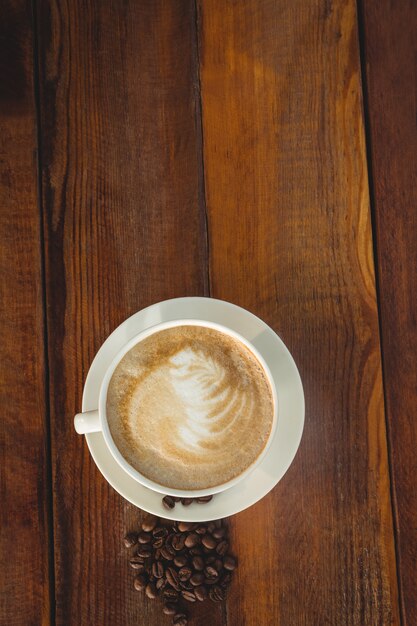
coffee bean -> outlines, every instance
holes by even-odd
[[[159,527],[154,528],[153,533],[152,532],[154,538],[165,538],[168,534],[168,530],[166,527],[162,527],[158,526]]]
[[[179,522],[178,525],[178,530],[181,532],[187,532],[192,530],[195,528],[196,524],[192,522]]]
[[[165,585],[166,587],[167,582],[165,578],[161,578],[156,581],[156,588],[158,591],[164,589]]]
[[[196,547],[189,550],[190,554],[194,556],[200,556],[202,555],[202,551],[201,548],[197,547]]]
[[[159,561],[155,561],[152,565],[152,573],[155,578],[159,579],[163,577],[164,573],[164,568],[163,564]]]
[[[202,541],[203,546],[209,550],[213,550],[216,547],[217,543],[215,539],[209,534],[207,534],[203,536]]]
[[[206,567],[204,571],[205,577],[205,583],[208,585],[212,585],[217,583],[219,578],[219,575],[215,568],[209,566],[207,567]]]
[[[123,542],[126,548],[130,548],[137,544],[138,536],[136,533],[132,532],[130,533],[129,533],[124,537]]]
[[[186,615],[183,613],[179,613],[174,616],[173,621],[174,626],[187,626],[188,621]]]
[[[224,588],[228,587],[232,579],[232,574],[229,572],[223,575],[219,583],[222,588]]]
[[[155,549],[161,548],[164,544],[165,540],[163,537],[162,537],[155,539],[152,543],[152,547]]]
[[[130,566],[134,569],[138,570],[141,568],[143,568],[144,559],[141,557],[137,556],[133,556],[129,561]]]
[[[207,531],[207,527],[205,526],[200,526],[195,529],[195,532],[200,535],[204,535]]]
[[[226,570],[233,571],[236,567],[237,563],[235,558],[230,555],[228,555],[224,557],[223,562],[223,566]]]
[[[139,574],[134,580],[134,588],[138,591],[143,591],[145,588],[147,584],[147,578],[145,574]]]
[[[174,564],[178,567],[180,568],[186,565],[187,561],[187,557],[184,555],[177,555],[174,559]]]
[[[141,527],[142,525],[142,530],[146,532],[152,532],[156,525],[157,525],[158,519],[155,515],[148,514],[143,521]]]
[[[226,554],[229,547],[229,545],[227,541],[226,540],[222,540],[217,546],[216,548],[216,552],[221,556],[223,556]]]
[[[171,560],[173,560],[174,557],[175,559],[176,553],[176,552],[172,545],[166,545],[165,547],[170,554],[172,558]]]
[[[159,560],[162,558],[161,555],[161,549],[157,548],[159,549],[156,549],[154,555],[154,559],[158,561]]]
[[[219,559],[215,559],[214,563],[213,564],[214,568],[219,572],[223,569],[223,562]]]
[[[191,505],[194,500],[194,498],[183,498],[182,497],[181,502],[183,505],[183,506],[187,506]]]
[[[216,528],[215,522],[214,521],[210,521],[212,522],[209,522],[207,529],[209,533],[212,533]]]
[[[174,568],[170,567],[166,570],[165,575],[167,580],[170,585],[177,591],[179,591],[180,587],[179,586],[179,575]]]
[[[171,615],[175,615],[177,611],[177,607],[178,608],[176,604],[168,602],[167,601],[164,605],[163,610],[164,614]]]
[[[225,594],[224,595],[224,590],[219,586],[218,585],[214,585],[210,590],[209,592],[209,596],[212,601],[217,602],[224,600]]]
[[[164,559],[169,560],[173,560],[175,555],[175,550],[171,547],[173,546],[166,546],[166,545],[161,548],[161,555]]]
[[[166,586],[166,587],[163,592],[163,597],[164,595],[165,600],[169,601],[174,602],[178,600],[179,594],[176,590],[169,586]]]
[[[158,593],[154,583],[150,582],[146,587],[145,592],[148,598],[153,599],[157,597]]]
[[[183,589],[193,591],[194,588],[190,581],[189,580],[187,581],[180,582],[180,587]]]
[[[140,557],[147,559],[152,555],[152,551],[149,545],[143,545],[138,549],[137,554]]]
[[[192,532],[186,537],[185,542],[185,546],[188,548],[192,548],[199,544],[200,540],[200,536],[194,532]]]
[[[197,572],[191,576],[190,581],[191,584],[196,587],[202,585],[203,581],[204,583],[205,578],[204,574],[201,572]]]
[[[205,577],[208,579],[215,579],[218,577],[218,573],[216,569],[213,567],[209,565],[210,566],[205,567],[204,572]]]
[[[212,556],[207,557],[205,561],[205,564],[208,565],[214,565],[216,558],[212,552],[211,555]]]
[[[138,538],[139,544],[148,544],[151,540],[152,536],[150,533],[143,531],[139,534]]]
[[[226,532],[226,529],[224,528],[214,528],[212,531],[212,533],[213,537],[217,539],[221,539],[225,536]]]
[[[140,564],[140,565],[134,567],[136,574],[141,574],[146,573],[146,569],[144,565]]]
[[[179,551],[183,549],[185,544],[185,535],[183,534],[177,534],[173,537],[172,542],[172,547],[177,551]]]
[[[213,497],[213,495],[207,495],[209,496],[198,497],[197,500],[198,503],[207,503],[211,501]]]
[[[192,565],[194,569],[198,571],[202,571],[204,568],[204,561],[202,557],[200,556],[194,556],[192,560]]]
[[[192,574],[192,571],[190,567],[184,567],[180,569],[178,573],[179,580],[183,582],[184,581],[188,580]]]
[[[177,497],[173,496],[173,498],[176,504],[177,503],[181,501],[181,497]]]
[[[195,602],[196,601],[196,597],[193,591],[183,590],[181,593],[182,597],[187,601],[191,602]]]
[[[195,588],[194,593],[197,599],[197,600],[202,601],[206,600],[208,596],[208,592],[207,588],[203,585],[200,586]]]
[[[175,501],[173,497],[168,495],[162,499],[163,505],[166,509],[173,509],[175,506]]]

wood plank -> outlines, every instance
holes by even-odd
[[[196,56],[195,7],[193,1],[91,2],[74,1],[67,4],[41,0],[39,16],[41,49],[43,194],[47,218],[45,230],[53,457],[55,510],[57,625],[160,625],[164,620],[159,603],[151,603],[133,590],[133,575],[120,541],[125,531],[137,525],[138,511],[110,488],[91,460],[85,442],[73,431],[72,416],[80,409],[83,385],[94,354],[111,331],[128,316],[150,304],[170,297],[207,294],[206,234],[200,196],[201,189],[198,114],[195,90],[197,73]],[[202,607],[197,608],[201,625],[212,623]],[[222,608],[214,608],[215,620]]]
[[[36,111],[33,78],[33,32],[31,4],[17,0],[10,0],[2,4],[0,27],[0,282],[0,397],[1,411],[0,445],[1,505],[0,576],[1,580],[0,623],[8,626],[50,624],[50,589],[48,553],[50,519],[48,513],[47,444],[44,346],[43,341],[44,313],[42,287],[40,232],[40,216],[38,204]]]
[[[377,3],[362,3],[363,7],[367,94],[367,110],[369,125],[375,223],[376,229],[379,292],[386,406],[389,432],[394,501],[396,513],[398,568],[404,625],[412,626],[417,623],[417,592],[415,581],[417,558],[417,460],[415,452],[417,448],[417,423],[415,418],[417,402],[417,301],[415,295],[417,280],[417,131],[416,124],[417,112],[416,89],[417,65],[417,4],[408,2],[393,3],[383,0]]]
[[[277,330],[296,357],[305,387],[307,414],[302,445],[293,465],[278,487],[256,506],[233,518],[233,539],[241,562],[228,604],[228,624],[291,626],[310,624],[330,625],[399,624],[398,603],[377,316],[364,139],[355,1],[349,0],[295,2],[256,0],[244,2],[200,1],[201,79],[206,193],[210,246],[210,273],[213,296],[230,300],[251,310]]]

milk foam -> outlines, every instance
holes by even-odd
[[[182,489],[201,489],[223,483],[242,472],[258,457],[265,445],[272,425],[273,411],[272,393],[263,369],[250,350],[240,342],[216,330],[191,326],[183,326],[162,331],[146,339],[131,350],[122,360],[116,369],[109,386],[107,409],[109,425],[114,441],[126,459],[143,474],[162,485]]]

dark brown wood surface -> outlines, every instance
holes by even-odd
[[[73,416],[80,408],[84,382],[95,352],[112,330],[132,313],[159,300],[184,295],[210,295],[232,301],[258,314],[282,336],[298,363],[306,393],[306,426],[300,450],[283,481],[257,505],[230,519],[233,548],[240,563],[226,604],[198,603],[191,611],[198,626],[413,626],[417,620],[414,582],[416,562],[415,431],[416,345],[414,284],[416,279],[415,156],[415,8],[404,2],[399,9],[386,1],[363,8],[358,20],[355,0],[241,0],[151,0],[100,2],[37,0],[34,6],[8,1],[0,24],[0,126],[2,427],[1,432],[1,626],[56,623],[61,626],[162,626],[170,622],[158,606],[134,591],[121,536],[137,524],[142,514],[114,491],[98,471],[83,439],[73,431]],[[366,152],[371,158],[371,196],[374,200],[382,339],[380,343]],[[388,426],[386,431],[381,360],[382,345]],[[365,142],[363,104],[371,142]],[[366,71],[361,77],[360,43]]]
[[[154,302],[172,297],[207,293],[206,238],[199,165],[199,113],[195,93],[197,77],[195,34],[195,8],[192,2],[151,1],[135,3],[96,3],[72,2],[67,5],[41,2],[38,21],[41,52],[43,195],[46,217],[45,230],[50,379],[55,540],[56,610],[57,625],[160,624],[162,611],[133,590],[133,577],[120,541],[126,529],[137,524],[138,511],[122,499],[106,482],[93,463],[83,438],[74,434],[73,415],[80,409],[83,384],[90,364],[99,346],[113,329],[134,312]],[[222,612],[220,606],[205,622],[202,608],[201,624],[208,624]]]
[[[234,544],[240,557],[238,580],[227,605],[229,624],[301,625],[310,624],[398,624],[398,609],[376,303],[362,109],[355,2],[310,2],[307,10],[305,1],[224,3],[220,0],[204,0],[201,4],[201,75],[205,176],[209,230],[211,294],[240,304],[257,314],[278,331],[296,358],[305,387],[307,414],[302,446],[285,479],[260,503],[232,519]]]
[[[386,408],[389,428],[393,492],[397,525],[398,572],[403,606],[403,624],[409,626],[417,625],[417,591],[415,580],[417,569],[417,304],[417,73],[417,4],[410,2],[392,3],[384,0],[377,3],[363,3],[364,30],[364,55],[366,66],[370,149],[372,172],[376,234]]]
[[[45,385],[44,323],[42,283],[40,220],[37,193],[36,113],[33,84],[33,35],[31,7],[28,3],[14,0],[2,3],[0,25],[0,317],[0,573],[0,624],[5,626],[50,624],[50,588],[53,584],[49,562],[49,512],[50,486],[47,475],[48,448]]]

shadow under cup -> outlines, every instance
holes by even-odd
[[[278,412],[277,391],[267,363],[250,342],[233,330],[222,325],[202,320],[190,319],[181,319],[155,325],[141,332],[126,344],[115,357],[108,368],[101,383],[98,410],[86,412],[76,415],[74,421],[76,431],[80,434],[102,431],[106,443],[112,455],[121,467],[136,481],[154,491],[173,496],[190,498],[211,495],[225,490],[235,485],[242,480],[259,465],[267,453],[275,433],[277,422]],[[252,354],[261,368],[269,385],[273,404],[271,428],[265,444],[262,450],[246,468],[226,482],[208,488],[190,489],[177,489],[159,483],[145,476],[128,462],[115,443],[111,433],[107,417],[107,395],[110,382],[117,367],[125,355],[149,337],[165,330],[181,326],[194,326],[214,330],[220,332],[246,347]]]

